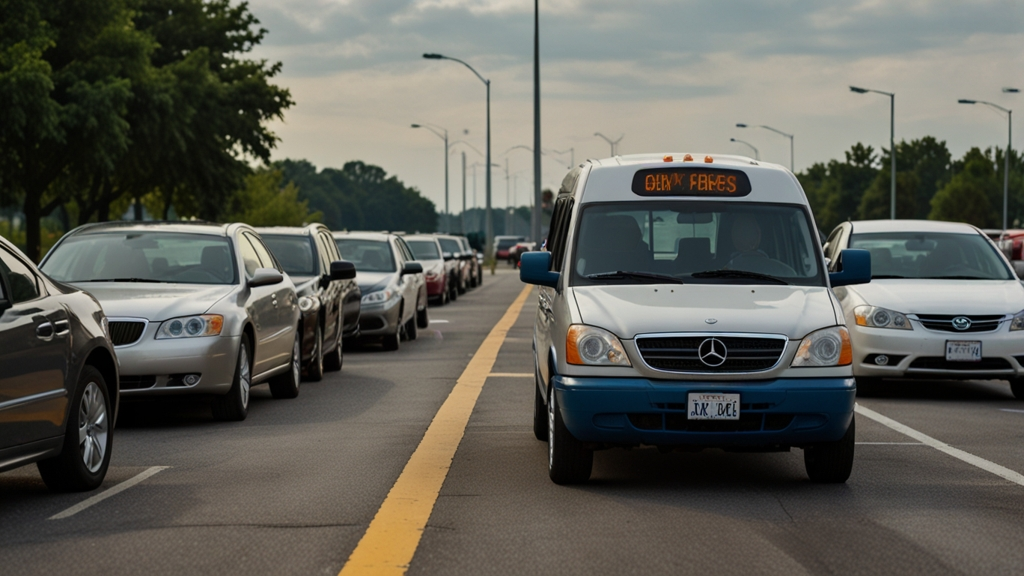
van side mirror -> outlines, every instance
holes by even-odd
[[[329,276],[331,281],[338,280],[348,280],[356,278],[356,270],[354,264],[351,262],[343,260],[339,260],[331,262],[330,267],[330,272]]]
[[[551,287],[556,288],[560,277],[560,273],[550,271],[551,259],[551,252],[527,252],[522,255],[520,262],[520,278],[522,282],[529,284]]]
[[[283,275],[277,270],[270,268],[259,268],[255,270],[254,275],[248,282],[248,286],[252,287],[256,287],[272,285],[280,283],[283,281]]]
[[[829,274],[830,283],[833,288],[842,286],[869,283],[871,279],[871,255],[867,250],[855,249],[845,249],[840,252],[837,271]]]
[[[423,273],[423,269],[422,264],[418,262],[411,261],[404,264],[402,271],[402,275]]]

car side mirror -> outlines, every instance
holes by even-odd
[[[528,252],[523,254],[520,263],[520,278],[522,282],[529,284],[551,287],[556,288],[560,277],[560,273],[550,271],[551,259],[551,252]]]
[[[450,261],[454,259],[454,255],[450,252],[443,252],[442,256],[444,261]]]
[[[343,260],[331,262],[329,276],[330,280],[348,280],[356,278],[356,270],[355,265],[351,262]]]
[[[257,268],[253,276],[248,282],[248,287],[256,287],[272,285],[280,283],[284,280],[283,275],[277,270],[269,268]]]
[[[423,268],[421,263],[413,261],[409,262],[406,262],[402,270],[402,275],[413,274],[418,274],[423,273]]]
[[[871,281],[871,255],[867,250],[855,249],[843,249],[839,255],[837,271],[829,274],[830,281],[832,288],[843,286],[868,283]]]

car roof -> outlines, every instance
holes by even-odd
[[[254,229],[260,234],[275,235],[308,235],[317,230],[323,230],[330,231],[323,224],[315,223],[300,227],[294,226],[255,227]]]
[[[437,239],[437,236],[430,234],[415,234],[402,237],[407,241],[412,240],[426,240],[428,241]]]
[[[101,233],[115,231],[161,231],[192,234],[203,234],[225,236],[229,236],[229,228],[237,224],[224,224],[199,221],[111,221],[96,223],[86,224],[73,230],[69,233],[77,235],[84,234]],[[247,227],[249,225],[239,224]]]
[[[973,226],[965,223],[925,220],[868,220],[866,221],[851,221],[852,233],[895,232],[926,232],[972,234],[980,234],[979,230]]]
[[[349,238],[382,241],[386,241],[395,236],[389,233],[375,232],[333,232],[333,237],[337,239],[342,239]]]
[[[792,173],[784,166],[759,161],[743,156],[706,153],[676,153],[640,154],[615,157],[589,161],[590,170],[580,202],[641,201],[686,200],[691,201],[775,202],[808,205],[807,200],[802,188]],[[680,196],[676,195],[642,196],[632,192],[632,180],[638,170],[661,168],[720,168],[743,171],[751,182],[751,191],[748,195],[737,197],[711,196]],[[693,160],[683,161],[688,156]]]

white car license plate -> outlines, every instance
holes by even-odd
[[[722,394],[688,393],[688,419],[693,420],[739,420],[739,414],[740,394]]]
[[[982,342],[978,341],[946,341],[946,360],[952,362],[980,362],[982,359]]]

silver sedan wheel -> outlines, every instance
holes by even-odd
[[[297,335],[293,346],[292,365],[293,379],[297,386],[300,381],[301,373],[301,352],[300,337]]]
[[[105,399],[98,385],[94,382],[89,382],[82,396],[79,408],[79,444],[80,452],[84,465],[91,473],[95,473],[102,467],[107,447],[107,442],[109,431],[109,424]]]
[[[240,351],[239,360],[239,391],[242,407],[247,408],[249,399],[251,383],[251,374],[248,356],[248,352],[245,346],[242,346]]]

